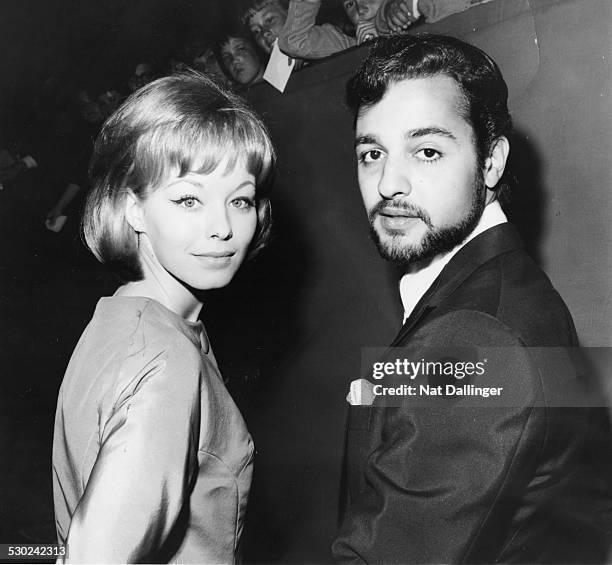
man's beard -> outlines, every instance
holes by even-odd
[[[400,199],[389,201],[382,200],[369,211],[370,232],[381,256],[386,259],[404,267],[417,262],[430,259],[439,254],[449,252],[466,239],[476,227],[485,208],[485,188],[484,179],[474,179],[474,187],[469,209],[462,219],[454,224],[439,228],[434,227],[429,214],[424,210]],[[424,222],[428,229],[420,242],[416,244],[407,244],[402,242],[403,234],[385,234],[382,238],[375,226],[375,221],[382,209],[395,208],[406,212]]]

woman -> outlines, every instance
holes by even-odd
[[[270,228],[270,207],[266,193],[274,156],[266,128],[243,101],[200,74],[186,73],[156,80],[131,96],[106,122],[95,145],[90,170],[92,186],[84,211],[83,229],[87,247],[125,281],[113,296],[101,299],[71,358],[59,395],[53,451],[55,513],[59,542],[68,546],[67,562],[199,562],[229,563],[234,561],[251,480],[253,447],[249,433],[220,376],[202,324],[197,321],[202,305],[201,291],[227,285],[245,258],[263,246]]]

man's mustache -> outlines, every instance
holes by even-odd
[[[408,216],[412,216],[421,219],[428,227],[433,228],[430,216],[425,210],[409,202],[399,199],[395,199],[391,200],[381,200],[370,209],[368,214],[370,223],[373,225],[374,221],[378,215],[384,214],[392,210],[398,211]]]

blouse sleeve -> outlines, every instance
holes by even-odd
[[[150,561],[168,537],[188,495],[191,481],[197,468],[197,445],[200,414],[199,393],[199,366],[195,355],[178,355],[175,349],[160,352],[115,393],[116,399],[110,416],[100,424],[100,449],[83,495],[72,518],[67,540],[68,555],[65,562],[119,562],[124,563]]]

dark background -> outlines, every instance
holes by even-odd
[[[360,375],[360,347],[387,345],[401,320],[394,271],[379,259],[369,237],[354,173],[351,118],[342,102],[343,85],[367,52],[360,47],[294,74],[284,95],[264,83],[247,94],[269,126],[279,154],[278,179],[273,203],[276,221],[275,236],[267,253],[244,269],[228,289],[208,295],[203,314],[218,360],[257,444],[255,476],[245,532],[245,555],[250,562],[326,562],[335,526],[348,383]],[[612,237],[610,226],[612,195],[610,84],[610,28],[612,5],[608,0],[497,0],[422,29],[455,35],[482,47],[497,60],[507,80],[516,134],[512,140],[511,160],[518,182],[509,212],[532,252],[567,302],[584,345],[604,347],[612,344]],[[41,225],[53,197],[33,170],[17,187],[0,192],[0,371],[0,542],[52,541],[54,537],[50,485],[50,444],[57,389],[70,354],[100,295],[112,293],[116,284],[79,246],[75,215],[60,234],[52,234]],[[157,52],[161,58],[183,36],[218,26],[227,4],[143,0],[97,2],[3,2],[0,20],[0,139],[27,118],[30,89],[51,69],[64,65],[90,82],[120,79],[142,56]]]
[[[90,86],[94,90],[120,88],[122,79],[131,73],[135,64],[146,58],[162,64],[185,43],[194,38],[214,38],[219,29],[236,23],[236,16],[243,4],[241,0],[4,0],[0,6],[0,118],[3,130],[9,125],[12,129],[19,125],[20,114],[15,115],[15,109],[27,113],[28,103],[43,79],[53,73],[70,73],[82,87]],[[320,15],[321,19],[333,18],[342,12],[338,0],[324,0]]]

